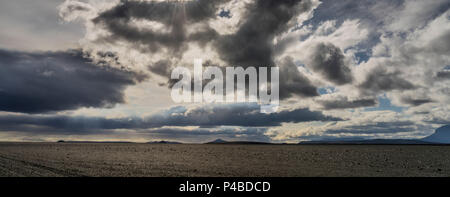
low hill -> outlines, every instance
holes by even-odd
[[[215,140],[210,142],[204,143],[207,144],[270,144],[272,143],[263,142],[247,141],[226,141],[221,139],[217,139]]]
[[[61,143],[133,143],[135,142],[121,141],[69,141],[59,140],[56,142]]]
[[[146,142],[149,144],[183,144],[181,142],[167,141],[154,141],[150,142]]]

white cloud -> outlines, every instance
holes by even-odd
[[[420,28],[426,24],[433,16],[438,10],[449,5],[447,0],[409,0],[405,1],[403,10],[396,12],[391,13],[390,20],[386,20],[387,26],[387,30],[392,31],[408,31]]]

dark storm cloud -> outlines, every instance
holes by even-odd
[[[318,101],[318,103],[320,103],[324,109],[328,110],[333,109],[338,109],[355,108],[366,107],[375,106],[377,103],[376,99],[370,98],[372,99],[362,99],[354,100],[350,101],[346,99],[334,100],[328,100]]]
[[[161,76],[165,77],[170,76],[171,66],[172,62],[171,64],[170,60],[160,60],[152,65],[148,66],[148,69],[152,72]]]
[[[293,61],[293,59],[287,56],[282,62],[280,66],[280,87],[279,85],[280,93],[280,99],[288,98],[292,96],[292,95],[296,95],[304,97],[311,97],[318,96],[317,88],[311,84],[311,83],[303,74],[298,71],[297,67]]]
[[[385,68],[377,67],[368,73],[365,80],[359,87],[362,91],[367,92],[373,91],[374,92],[384,91],[397,90],[410,90],[416,88],[412,83],[404,79],[400,76],[401,72],[388,72]]]
[[[345,62],[345,58],[340,48],[337,47],[330,43],[321,43],[316,46],[311,58],[312,60],[308,66],[314,71],[319,73],[328,80],[338,85],[341,85],[349,83],[353,81],[352,73],[350,69]]]
[[[321,112],[310,111],[307,109],[299,109],[283,111],[269,114],[260,113],[260,106],[256,104],[231,104],[229,105],[219,105],[211,107],[203,107],[187,110],[183,107],[171,109],[166,116],[155,116],[147,120],[150,122],[164,122],[164,124],[174,126],[191,126],[195,125],[200,126],[254,126],[279,126],[283,123],[291,122],[293,123],[313,121],[338,121],[340,119],[323,115]]]
[[[433,102],[433,100],[431,99],[426,98],[422,99],[418,99],[409,97],[402,97],[401,100],[401,102],[412,106],[420,106],[420,105]]]
[[[164,1],[160,2],[154,1],[141,2],[137,1],[123,1],[116,6],[102,13],[93,20],[95,24],[104,25],[112,34],[111,36],[104,38],[104,41],[113,42],[120,40],[125,40],[131,43],[143,45],[147,46],[147,50],[154,52],[158,51],[163,47],[168,49],[175,55],[181,55],[187,47],[187,42],[198,42],[203,45],[217,36],[217,32],[208,27],[198,32],[191,35],[187,34],[186,26],[193,23],[201,22],[214,17],[218,17],[216,13],[220,5],[228,0],[215,1],[205,0],[197,0],[199,1],[183,2],[184,7],[178,2]],[[141,29],[132,24],[132,19],[142,19],[160,22],[166,25],[170,31],[167,33],[156,32],[148,29]]]
[[[188,44],[194,42],[204,46],[207,42],[212,42],[221,59],[225,61],[229,66],[240,66],[245,67],[254,66],[258,67],[263,66],[267,67],[276,66],[273,60],[275,53],[279,53],[285,48],[279,46],[275,47],[273,43],[274,37],[286,31],[294,25],[294,20],[298,14],[309,10],[313,7],[311,1],[289,0],[260,0],[247,5],[245,13],[240,20],[239,28],[235,33],[227,35],[220,35],[206,23],[211,19],[221,17],[226,11],[221,6],[226,0],[219,1],[202,0],[179,3],[167,1],[161,2],[149,1],[151,2],[123,1],[116,6],[102,13],[93,20],[94,23],[107,29],[112,34],[98,41],[113,42],[124,40],[135,45],[139,49],[145,46],[145,52],[158,52],[163,48],[168,50],[175,58],[181,58],[182,54],[188,49]],[[293,79],[282,84],[281,97],[286,98],[293,95],[310,96],[318,96],[317,92],[307,79],[297,74]],[[164,23],[169,32],[160,32],[136,27],[133,23],[133,19],[142,19]],[[174,67],[168,59],[149,66],[149,71],[162,76],[170,77],[170,69]],[[188,26],[195,23],[207,24],[197,29],[195,34],[187,31]]]
[[[178,2],[162,1],[164,2],[155,2],[123,1],[116,6],[102,13],[93,20],[96,25],[103,25],[113,34],[109,37],[103,38],[104,41],[113,42],[120,40],[125,40],[131,43],[146,45],[153,52],[158,51],[163,47],[168,49],[176,55],[181,55],[187,47],[187,43],[192,42],[196,42],[203,44],[211,41],[215,41],[215,45],[222,59],[234,66],[274,66],[273,57],[273,53],[274,47],[272,43],[273,39],[276,35],[285,31],[290,27],[289,23],[300,13],[311,9],[312,5],[309,1],[300,4],[301,0],[259,0],[249,6],[238,31],[234,34],[223,36],[219,36],[216,31],[208,27],[203,27],[199,32],[188,35],[185,27],[193,23],[206,23],[209,19],[219,17],[218,13],[221,9],[220,5],[229,0],[214,1],[206,0],[198,0],[200,1],[183,2],[184,7]],[[162,33],[146,29],[142,30],[132,24],[132,19],[143,19],[160,22],[166,25],[170,31]]]
[[[299,72],[296,65],[291,57],[287,57],[278,63],[279,71],[279,99],[285,99],[289,98],[293,96],[308,97],[312,97],[319,96],[317,89],[306,76]],[[161,61],[152,66],[148,68],[152,70],[161,68],[160,69],[164,70],[164,66],[161,65],[167,65],[166,62],[168,61]],[[174,84],[180,80],[171,79],[168,83],[170,88]],[[205,67],[212,66],[217,66],[209,62],[205,62],[204,65]],[[212,80],[203,80],[203,88],[207,83]],[[221,67],[223,73],[227,73],[223,66]],[[226,78],[224,78],[223,84],[226,84]],[[235,77],[235,85],[237,85],[237,80]],[[250,83],[246,79],[245,83]],[[162,73],[157,70],[154,72]],[[192,88],[194,82],[192,79]]]
[[[93,64],[89,58],[83,57],[82,52],[74,50],[63,52],[31,53],[0,50],[0,111],[31,113],[39,113],[75,109],[83,107],[111,107],[117,103],[124,103],[124,98],[123,91],[127,85],[132,85],[146,78],[144,75],[123,71],[105,66],[101,67]]]
[[[249,6],[246,16],[244,16],[245,20],[236,33],[222,37],[216,42],[220,56],[223,59],[232,65],[242,66],[246,67],[251,66],[274,66],[273,56],[274,54],[274,46],[272,42],[275,36],[285,31],[290,27],[289,24],[298,14],[311,9],[312,4],[308,1],[305,3],[300,4],[301,0],[279,0],[275,1],[269,0],[261,0],[255,1],[254,5]]]
[[[102,118],[97,118],[75,117],[60,115],[50,115],[46,116],[38,115],[16,114],[8,114],[6,115],[0,115],[0,131],[11,132],[23,132],[41,134],[61,134],[65,135],[76,134],[82,135],[95,134],[102,134],[107,133],[106,129],[98,129],[99,127],[103,127],[107,128],[107,125],[116,126],[112,124],[115,122],[109,122]]]
[[[76,117],[57,115],[50,115],[46,116],[36,115],[0,115],[0,129],[3,131],[39,131],[63,133],[78,132],[85,133],[118,129],[136,129],[140,130],[160,128],[166,126],[200,126],[204,128],[212,128],[220,126],[264,127],[279,126],[283,123],[293,122],[292,123],[315,121],[340,121],[340,119],[324,115],[320,112],[309,111],[308,109],[298,109],[285,111],[269,114],[260,113],[260,106],[256,104],[233,104],[229,105],[206,106],[190,109],[183,107],[175,107],[157,114],[144,118],[139,118],[135,117],[111,119],[99,117]]]
[[[436,77],[439,79],[450,79],[450,70],[443,70],[445,71],[441,71],[437,72]]]
[[[109,31],[113,34],[110,40],[117,38],[123,39],[132,42],[138,42],[153,47],[154,51],[161,47],[170,47],[168,48],[179,50],[185,47],[186,42],[194,41],[205,42],[217,39],[216,43],[222,58],[233,65],[250,66],[273,66],[274,64],[272,59],[273,47],[272,41],[275,35],[285,31],[289,28],[288,23],[301,12],[311,9],[312,3],[304,3],[299,6],[300,0],[280,0],[276,1],[266,0],[257,1],[253,4],[248,6],[248,10],[243,23],[238,31],[234,34],[218,38],[218,33],[208,27],[196,34],[188,36],[186,30],[186,26],[193,23],[204,22],[212,18],[219,17],[217,14],[221,5],[229,0],[216,1],[204,0],[198,0],[200,1],[184,2],[185,7],[180,6],[178,2],[152,2],[123,1],[113,8],[102,13],[98,17],[94,19],[94,23],[105,25]],[[161,22],[170,27],[171,31],[168,33],[159,33],[148,30],[142,30],[130,24],[130,19],[143,19]]]

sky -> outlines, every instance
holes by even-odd
[[[367,139],[416,139],[428,136],[436,129],[450,123],[450,2],[446,0],[259,0],[194,0],[190,1],[108,0],[17,0],[0,2],[0,141],[47,141],[70,140],[121,141],[146,142],[164,140],[194,143],[211,141],[215,139],[293,143],[310,140]],[[259,112],[260,106],[256,103],[174,103],[171,98],[171,70],[178,66],[193,68],[193,59],[202,59],[208,66],[278,67],[280,72],[280,106],[278,111],[270,114]]]

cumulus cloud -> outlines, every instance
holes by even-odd
[[[400,113],[389,111],[364,111],[356,110],[352,112],[339,113],[339,116],[344,118],[348,117],[350,118],[344,121],[332,122],[318,125],[312,123],[286,124],[284,128],[275,127],[268,130],[266,134],[275,140],[283,141],[288,140],[311,140],[334,139],[377,139],[381,138],[396,139],[420,138],[431,134],[436,127],[413,117],[405,117]]]
[[[362,125],[353,125],[345,127],[340,129],[335,130],[331,129],[324,132],[330,134],[336,133],[345,134],[347,133],[360,134],[389,133],[410,132],[414,131],[417,129],[415,124],[411,121],[399,121],[397,122],[378,122]]]
[[[345,58],[341,50],[337,47],[332,44],[328,43],[320,43],[316,45],[312,56],[311,61],[308,65],[312,70],[319,73],[323,76],[328,80],[338,85],[341,85],[352,82],[353,78],[350,68],[346,64]]]
[[[405,1],[403,5],[403,9],[401,11],[390,13],[391,17],[386,19],[389,23],[388,28],[391,31],[409,31],[423,26],[432,19],[438,14],[441,13],[449,8],[450,4],[448,1],[442,0],[436,0],[432,1]]]
[[[391,72],[386,69],[382,67],[377,67],[368,72],[365,81],[358,86],[364,91],[369,92],[373,91],[374,92],[380,92],[394,90],[408,90],[416,88],[414,84],[413,84],[399,75],[401,75],[401,71],[395,71]]]
[[[278,52],[283,51],[283,47],[274,44],[275,37],[291,30],[301,20],[307,20],[302,14],[311,15],[311,11],[320,4],[314,0],[302,0],[258,1],[250,0],[246,1],[226,0],[215,1],[201,0],[184,2],[166,1],[121,1],[114,5],[104,5],[97,7],[85,3],[74,1],[68,1],[60,6],[60,16],[69,21],[79,18],[85,19],[87,31],[83,44],[85,51],[99,52],[112,51],[119,55],[118,62],[133,70],[149,71],[157,75],[169,78],[171,69],[177,66],[191,66],[193,58],[203,58],[205,62],[220,66],[240,66],[245,67],[254,66],[258,67],[262,66],[267,67],[278,66],[274,59]],[[292,87],[284,90],[286,96],[295,95],[299,92]],[[304,95],[315,95],[314,91],[310,88]],[[94,54],[95,59],[103,59],[105,58]],[[303,87],[310,87],[306,83]]]

